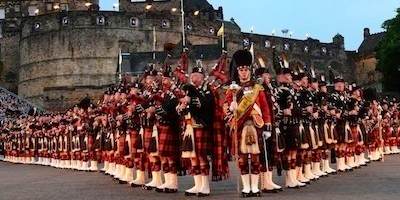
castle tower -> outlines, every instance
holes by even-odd
[[[342,49],[346,48],[344,46],[344,37],[340,34],[339,33],[337,34],[333,37],[333,44],[339,45],[338,46]]]

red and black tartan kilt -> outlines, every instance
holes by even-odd
[[[211,146],[211,139],[212,139],[209,134],[209,132],[202,128],[194,128],[194,142],[195,150],[197,157],[206,157],[209,152],[210,152]]]
[[[81,152],[80,151],[76,151],[74,154],[75,161],[76,160],[82,160]]]
[[[88,147],[87,147],[90,152],[94,151],[94,139],[92,135],[88,135]]]
[[[143,136],[144,152],[146,153],[150,153],[150,145],[152,137],[153,128],[144,128]]]
[[[110,162],[115,162],[114,152],[113,151],[109,151],[108,153],[107,151],[107,160]]]
[[[133,168],[134,166],[134,162],[132,158],[125,158],[124,161],[124,165],[128,168]]]
[[[336,139],[337,137],[337,143],[340,144],[347,142],[345,140],[346,131],[345,133],[345,128],[346,122],[342,120],[340,121],[338,121],[334,129],[334,134]]]
[[[371,131],[370,131],[368,135],[369,139],[369,143],[368,144],[370,148],[377,148],[379,144],[379,130],[376,128]]]
[[[102,155],[100,156],[102,156],[102,160],[105,161],[109,161],[109,159],[107,155],[107,151],[102,151]]]
[[[34,150],[27,150],[27,157],[34,157]]]
[[[213,133],[212,135],[213,139],[212,148],[211,146],[213,154],[212,165],[212,180],[215,181],[223,180],[229,177],[229,169],[227,151],[228,148],[226,139],[224,122],[221,120],[214,120],[213,127]],[[221,119],[223,118],[217,116],[213,119]]]
[[[95,150],[94,155],[93,161],[94,160],[95,160],[99,162],[103,161],[102,160],[102,155],[103,155],[101,150]]]
[[[176,156],[179,152],[179,146],[176,144],[179,139],[175,133],[174,135],[173,129],[169,126],[162,125],[158,125],[157,127],[158,131],[158,147],[159,155],[163,157],[171,157]]]
[[[360,139],[361,138],[358,131],[357,126],[350,126],[351,128],[351,132],[353,141],[354,142],[350,143],[356,145]]]
[[[69,160],[70,158],[69,157],[69,153],[64,151],[60,153],[60,156],[61,160]]]
[[[137,144],[139,135],[137,131],[132,129],[130,129],[128,134],[127,137],[130,137],[131,144],[131,148],[130,146],[132,156],[134,157],[137,152]]]
[[[124,159],[122,155],[123,154],[121,154],[118,152],[114,152],[113,157],[116,164],[124,164]]]
[[[18,155],[18,154],[17,150],[12,150],[11,153],[12,156],[17,157]]]
[[[83,152],[82,151],[81,156],[82,160],[86,162],[87,160],[88,162],[90,158],[89,157],[89,152],[87,151]]]

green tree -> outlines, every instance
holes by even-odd
[[[397,10],[397,16],[384,22],[382,26],[386,31],[385,36],[378,46],[377,53],[378,62],[377,69],[383,73],[383,80],[384,90],[387,91],[400,92],[400,7]]]

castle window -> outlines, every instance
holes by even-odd
[[[39,11],[37,7],[35,6],[29,6],[28,8],[28,12],[29,16],[35,16],[39,14]]]
[[[270,48],[271,46],[271,42],[268,40],[266,40],[265,43],[265,48]]]
[[[18,12],[17,13],[21,12],[21,6],[17,4],[17,5],[14,6],[14,12]]]
[[[165,19],[161,21],[161,27],[164,28],[170,28],[170,24],[169,20],[165,20]]]
[[[131,17],[130,20],[130,26],[133,27],[138,27],[139,23],[139,19],[135,17]]]
[[[244,38],[246,39],[243,39],[243,46],[247,47],[250,46],[250,40],[248,38]]]
[[[48,11],[52,11],[53,9],[53,4],[51,3],[47,3],[46,6],[46,10]]]
[[[323,54],[327,54],[327,50],[326,47],[322,47],[322,49],[321,49]]]
[[[215,29],[212,27],[209,28],[209,33],[212,35],[216,34],[215,33]]]
[[[289,51],[290,50],[290,46],[287,42],[285,45],[284,43],[284,50]]]
[[[4,8],[0,8],[0,20],[5,19],[5,9]]]
[[[63,17],[61,22],[63,26],[67,26],[69,23],[69,19],[66,15],[65,17]]]
[[[63,11],[68,11],[68,4],[66,3],[61,3],[60,5],[60,9]]]
[[[192,31],[193,27],[192,24],[187,24],[186,27],[187,32],[188,31]]]
[[[41,25],[38,21],[36,24],[35,22],[32,28],[33,28],[33,31],[37,31],[40,30],[41,26]]]
[[[96,24],[99,25],[104,26],[106,21],[104,16],[98,16],[96,20]]]

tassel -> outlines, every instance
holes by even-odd
[[[143,147],[143,134],[144,132],[143,127],[141,127],[139,133],[139,135],[136,146],[137,152],[140,153],[144,152]]]
[[[158,133],[157,126],[155,125],[153,125],[152,137],[150,143],[149,149],[151,157],[152,156],[158,156]]]
[[[187,124],[186,127],[183,138],[182,145],[182,158],[192,158],[196,156],[195,154],[194,141],[194,130],[192,126],[193,125]]]

